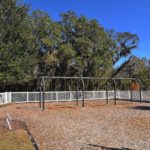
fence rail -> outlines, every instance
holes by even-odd
[[[0,93],[0,104],[5,104],[15,102],[13,103],[28,102],[38,102],[40,99],[40,92],[36,91],[37,92],[10,92]],[[71,101],[76,100],[77,96],[79,100],[81,100],[83,95],[82,91],[53,91],[51,92],[45,92],[45,100],[48,101]],[[102,100],[106,99],[106,91],[84,91],[84,96],[85,100]],[[117,91],[116,94],[116,98],[118,99],[122,99],[126,100],[127,99],[131,99],[131,92],[129,91]],[[146,101],[150,102],[150,91],[142,91],[142,101]],[[135,101],[139,101],[140,99],[140,93],[137,91],[133,91],[132,94],[132,100]],[[108,99],[114,99],[114,91],[108,91]]]

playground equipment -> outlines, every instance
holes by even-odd
[[[114,102],[114,105],[116,105],[117,97],[117,81],[122,80],[128,80],[132,83],[134,81],[139,83],[139,89],[138,89],[140,96],[140,104],[142,100],[142,84],[140,80],[136,78],[115,78],[97,77],[55,77],[47,76],[43,76],[41,77],[40,78],[40,109],[41,107],[44,111],[45,109],[45,93],[48,88],[50,89],[50,91],[62,90],[62,88],[65,92],[67,89],[70,90],[73,88],[75,89],[76,93],[76,105],[78,106],[79,101],[78,94],[79,88],[81,89],[82,93],[82,107],[86,106],[85,105],[85,89],[90,88],[90,85],[88,84],[89,80],[91,82],[98,81],[98,82],[102,81],[106,81],[106,85],[105,89],[106,93],[106,104],[108,104],[108,86],[111,82],[112,83],[114,96],[113,98]],[[132,93],[133,89],[131,88],[130,89],[131,95],[130,99],[132,103],[133,100],[132,97]],[[73,83],[75,84],[72,84]]]

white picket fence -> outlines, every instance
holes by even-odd
[[[15,103],[28,102],[38,102],[40,99],[40,92],[7,92],[3,93],[0,93],[0,104],[5,104],[15,102]],[[45,92],[45,100],[50,101],[71,101],[76,100],[76,99],[78,95],[78,99],[81,100],[83,96],[83,92],[81,91],[53,91],[51,92]],[[84,96],[85,100],[102,100],[106,99],[106,91],[84,91]],[[116,94],[116,98],[118,99],[122,99],[126,100],[131,98],[131,92],[129,91],[117,91]],[[145,101],[149,101],[150,103],[150,91],[142,91],[142,100]],[[139,101],[140,99],[140,94],[138,91],[134,91],[132,94],[133,100]],[[114,99],[114,91],[108,91],[108,98],[110,99]]]
[[[0,104],[5,104],[13,102],[11,100],[11,92],[7,92],[3,93],[0,93]]]

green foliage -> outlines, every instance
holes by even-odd
[[[96,20],[88,18],[84,16],[77,16],[73,11],[69,11],[60,15],[61,18],[59,22],[53,21],[47,13],[39,10],[34,11],[29,15],[29,7],[23,4],[19,5],[16,0],[2,0],[0,3],[0,15],[1,13],[0,21],[1,23],[0,34],[0,83],[4,88],[0,90],[35,90],[39,74],[41,75],[58,76],[94,76],[101,77],[103,76],[108,77],[112,76],[113,66],[118,60],[131,54],[132,50],[138,46],[139,39],[137,35],[128,32],[118,33],[112,31],[106,32],[105,28],[100,25]],[[135,75],[143,76],[139,70],[134,72]]]
[[[61,59],[73,58],[75,54],[74,55],[74,50],[72,46],[69,44],[62,44],[61,46],[60,44],[59,51],[60,52],[58,52],[60,56],[59,55],[60,59],[63,58]]]
[[[136,78],[141,80],[142,85],[142,89],[145,90],[150,89],[150,84],[149,86],[150,80],[150,69],[148,65],[147,64],[148,60],[144,59],[140,59],[134,56],[131,56],[128,61],[121,65],[121,67],[116,70],[114,76],[117,77],[123,77]],[[119,83],[118,87],[119,87],[125,90],[125,89],[129,89],[130,85],[130,82],[126,80],[127,81],[122,81],[122,83]]]
[[[34,25],[33,32],[36,37],[36,44],[38,48],[38,62],[36,65],[38,69],[37,73],[36,71],[36,75],[37,77],[39,73],[45,75],[54,75],[58,63],[58,59],[56,56],[58,52],[57,50],[59,45],[60,45],[61,39],[61,26],[57,23],[52,21],[48,14],[39,10],[37,10],[32,13],[31,17],[33,21],[33,27]]]
[[[72,65],[69,72],[72,76],[76,75],[89,76],[101,76],[105,75],[105,72],[109,77],[111,72],[112,66],[112,59],[107,60],[108,62],[106,66],[105,63],[106,59],[112,57],[112,54],[110,50],[109,52],[109,48],[111,41],[111,40],[107,34],[102,26],[100,26],[96,20],[90,20],[84,16],[80,16],[80,17],[76,16],[73,12],[69,11],[66,13],[61,15],[63,20],[59,21],[63,28],[62,29],[63,36],[62,37],[63,43],[69,43],[72,47],[73,52],[74,50],[74,57],[72,61]]]
[[[50,65],[57,62],[57,58],[54,56],[50,54],[46,54],[44,58],[44,62],[49,65]]]
[[[112,46],[111,48],[114,54],[113,57],[113,64],[114,64],[119,61],[122,57],[126,57],[131,54],[132,50],[138,47],[139,42],[139,38],[137,34],[133,34],[129,32],[117,32],[116,34],[114,30],[110,30],[109,32],[108,30],[108,34],[111,38],[112,40],[113,38]]]
[[[29,16],[28,14],[29,8],[25,5],[16,5],[16,1],[14,0],[2,0],[0,4],[0,9],[1,15],[0,20],[1,24],[0,33],[1,36],[0,41],[0,67],[1,65],[0,72],[1,72],[0,81],[2,85],[8,86],[12,84],[22,84],[31,80],[33,80],[33,70],[31,70],[31,67],[33,67],[35,62],[36,53],[34,50],[35,48],[34,43],[35,37],[32,32],[32,21]]]
[[[140,61],[139,66],[135,68],[133,72],[133,76],[135,76],[137,78],[141,80],[142,84],[142,89],[145,90],[150,90],[150,84],[149,86],[150,80],[150,68],[148,68],[144,62],[145,61],[139,60]]]

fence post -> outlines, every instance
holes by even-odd
[[[5,103],[8,103],[7,98],[7,92],[5,92]]]
[[[143,101],[143,91],[141,91],[141,98]]]
[[[56,91],[56,100],[58,103],[58,91]]]
[[[95,91],[93,91],[93,99],[95,99]]]
[[[9,92],[9,103],[11,103],[12,102],[11,97],[11,92]]]
[[[131,88],[130,93],[130,99],[132,103],[133,101],[133,93]]]
[[[29,92],[27,90],[27,102],[29,102]]]
[[[128,91],[128,95],[130,100],[131,100],[131,91]]]
[[[70,90],[70,102],[71,100],[72,94]]]

